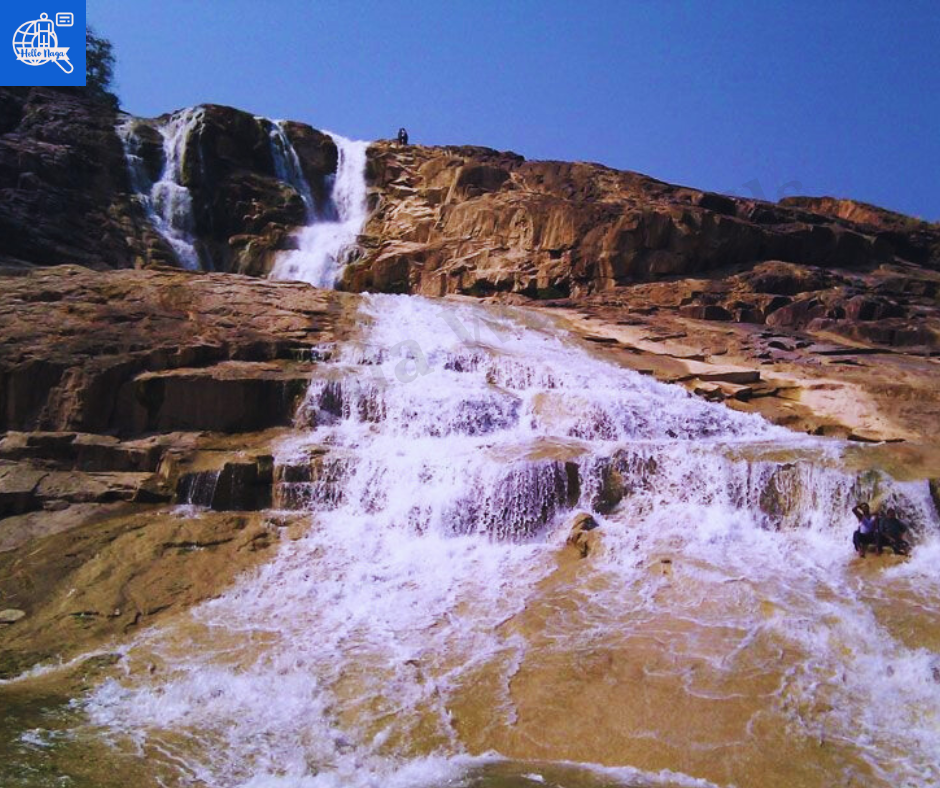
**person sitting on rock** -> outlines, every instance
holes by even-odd
[[[408,134],[405,128],[401,127],[398,132],[397,139],[398,144],[403,145],[408,145]]]
[[[903,538],[904,534],[908,529],[907,525],[898,519],[896,509],[888,508],[884,514],[878,517],[876,539],[876,552],[879,556],[887,544],[897,555],[910,555],[910,544]]]
[[[856,505],[852,511],[859,522],[859,527],[853,534],[853,546],[862,558],[864,559],[868,545],[876,545],[877,534],[876,533],[876,518],[872,514],[868,503],[863,502]]]

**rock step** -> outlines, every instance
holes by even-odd
[[[220,469],[201,471],[183,474],[177,484],[177,502],[209,508],[218,511],[257,511],[270,508],[272,495],[272,479],[273,457],[265,455],[250,460],[226,462]]]
[[[131,434],[155,431],[163,432],[204,430],[231,433],[258,431],[269,427],[290,424],[299,401],[306,391],[310,373],[310,365],[288,362],[270,362],[266,363],[229,361],[206,368],[173,370],[139,375],[122,389],[118,397],[117,422]]]
[[[0,519],[43,509],[54,510],[65,508],[74,503],[103,503],[121,501],[139,503],[157,503],[170,501],[170,496],[154,473],[121,472],[48,471],[26,462],[11,463],[4,461],[0,466]]]
[[[106,471],[141,472],[156,472],[164,449],[159,439],[146,439],[133,442],[122,442],[114,436],[71,432],[8,432],[0,442],[0,460],[29,460],[40,461],[51,469],[93,472]]]

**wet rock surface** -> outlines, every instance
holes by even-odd
[[[270,508],[272,501],[272,490],[274,463],[272,455],[257,455],[243,459],[226,461],[219,469],[190,472],[181,476],[177,484],[177,498],[182,502],[219,511],[256,511]]]
[[[39,662],[65,657],[128,634],[220,592],[237,574],[262,561],[292,522],[287,515],[274,518],[252,513],[182,512],[154,507],[107,512],[97,508],[73,516],[68,528],[30,541],[28,550],[14,549],[0,552],[0,606],[7,606],[0,630],[0,678],[8,678]]]
[[[206,105],[185,146],[182,184],[190,189],[193,197],[195,228],[205,268],[263,276],[272,268],[274,251],[289,247],[290,230],[306,223],[306,208],[299,193],[277,177],[271,149],[271,122],[233,108],[216,105]],[[315,209],[322,208],[328,197],[328,177],[336,171],[337,154],[335,145],[329,136],[300,123],[286,124],[285,132],[296,150],[316,204]],[[141,125],[165,120],[161,118],[152,121],[140,121]]]
[[[570,531],[565,544],[574,548],[583,559],[598,550],[600,545],[600,535],[595,529],[599,528],[599,525],[590,514],[582,512],[575,515],[571,520]]]

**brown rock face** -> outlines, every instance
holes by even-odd
[[[900,257],[906,260],[929,266],[936,270],[940,259],[940,224],[927,222],[855,200],[826,197],[791,197],[781,200],[781,205],[807,210],[817,214],[833,217],[855,224],[870,233],[874,233]]]
[[[301,196],[289,185],[278,179],[272,155],[270,138],[271,122],[229,107],[208,104],[188,140],[184,157],[183,185],[189,188],[193,198],[195,227],[205,268],[264,276],[273,264],[273,253],[288,244],[289,230],[306,222],[306,209]],[[317,205],[321,209],[328,198],[327,177],[336,170],[337,148],[330,137],[303,124],[289,123],[285,131],[294,146]]]
[[[58,267],[7,279],[0,300],[0,429],[77,431],[131,435],[152,431],[191,430],[249,431],[291,422],[295,399],[304,389],[312,363],[301,361],[315,342],[330,339],[351,298],[298,284],[270,282],[223,274],[192,275],[167,269],[97,273],[77,267]]]
[[[345,289],[569,300],[568,306],[606,302],[669,311],[695,321],[764,324],[775,329],[842,337],[851,342],[929,352],[940,346],[940,314],[936,298],[940,287],[940,227],[859,203],[828,198],[790,198],[778,204],[734,198],[666,184],[641,175],[583,163],[527,162],[517,155],[480,148],[404,148],[380,142],[369,151],[372,213],[362,238],[363,257],[344,272]],[[644,286],[661,281],[651,305]]]
[[[404,148],[380,142],[369,149],[373,212],[364,233],[362,259],[345,272],[344,287],[354,290],[372,289],[440,295],[450,293],[485,295],[501,292],[540,297],[582,296],[640,282],[704,273],[771,260],[830,268],[864,269],[899,257],[936,266],[940,257],[917,246],[894,226],[859,221],[861,214],[849,217],[794,200],[782,205],[728,197],[664,183],[641,175],[586,163],[528,162],[515,155],[482,148]],[[704,319],[734,319],[735,311],[701,304]],[[927,236],[940,238],[940,232],[925,225]]]
[[[29,88],[0,88],[0,266],[52,265],[69,262],[99,269],[131,267],[149,254],[172,258],[166,244],[149,226],[142,211],[129,194],[123,149],[114,129],[115,113],[111,108],[89,99],[82,89]]]
[[[317,290],[302,284],[270,282],[231,274],[191,274],[172,269],[130,270],[98,272],[76,266],[56,266],[6,278],[0,297],[0,608],[22,610],[27,615],[3,626],[0,635],[0,676],[12,675],[39,661],[75,653],[153,622],[157,617],[218,593],[239,571],[256,563],[294,520],[248,513],[270,507],[275,473],[272,447],[289,426],[316,363],[311,347],[343,336],[356,296]],[[171,504],[188,503],[207,508],[181,515]]]

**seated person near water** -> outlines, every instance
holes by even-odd
[[[869,504],[864,502],[856,505],[852,511],[859,522],[859,527],[853,534],[853,546],[862,558],[864,558],[868,546],[871,545],[877,546],[876,519],[870,510]]]
[[[884,546],[890,546],[897,555],[907,555],[910,551],[910,545],[903,537],[908,528],[903,522],[898,519],[896,509],[888,508],[884,514],[878,516],[876,524],[876,553],[880,555]]]

